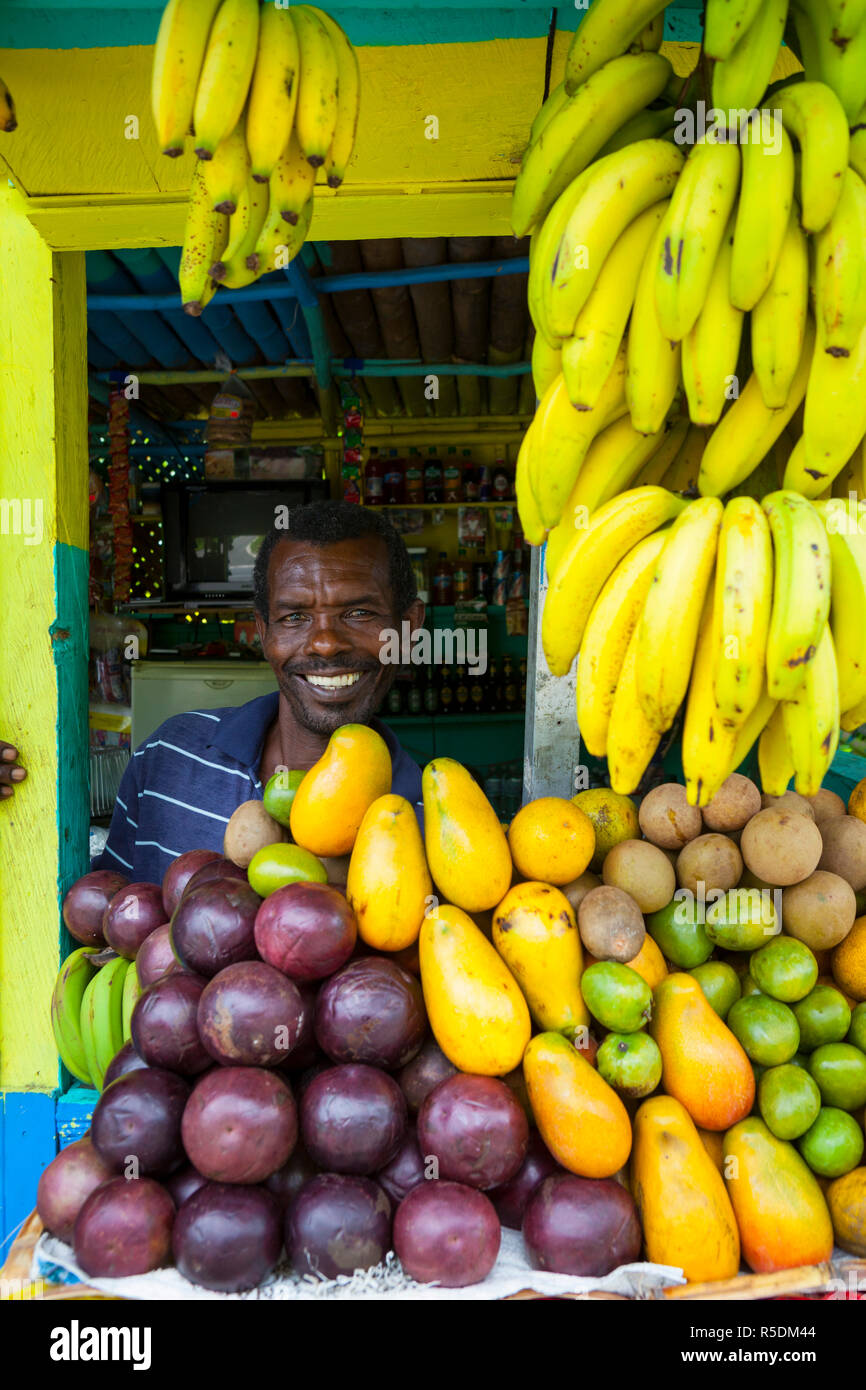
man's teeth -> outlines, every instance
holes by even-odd
[[[305,678],[308,682],[316,686],[327,688],[346,687],[355,684],[360,678],[361,672],[353,672],[334,676],[327,676],[307,674]]]

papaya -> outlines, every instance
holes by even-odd
[[[826,1196],[837,1244],[845,1251],[866,1259],[866,1167],[861,1166],[834,1180],[829,1186]]]
[[[708,1002],[697,980],[685,973],[677,972],[666,977],[656,988],[649,1031],[659,1046],[663,1061],[662,1088],[682,1103],[696,1125],[709,1130],[725,1130],[749,1114],[755,1099],[755,1079],[749,1060],[741,1045]]]
[[[635,1116],[631,1174],[632,1189],[644,1233],[647,1258],[653,1262],[681,1268],[689,1283],[736,1277],[740,1261],[740,1242],[736,1219],[719,1168],[706,1149],[699,1132],[682,1104],[671,1096],[656,1096],[642,1102]]]
[[[426,850],[429,867],[436,885],[447,901],[471,913],[493,908],[502,901],[511,884],[513,867],[506,836],[493,808],[479,785],[461,764],[450,758],[439,758],[425,766],[422,778]]]
[[[724,1138],[725,1181],[737,1221],[744,1258],[753,1272],[760,1273],[822,1263],[831,1257],[834,1239],[830,1215],[822,1190],[811,1171],[792,1143],[777,1139],[762,1120],[753,1116],[733,1126]]]
[[[588,1029],[590,1020],[579,983],[582,970],[582,946],[574,913],[568,900],[557,888],[546,883],[530,881],[513,886],[494,912],[492,927],[493,944],[516,979],[526,999],[533,1019],[540,1029],[560,1032],[572,1039],[578,1029]]]
[[[352,852],[346,886],[347,900],[355,913],[360,937],[374,949],[384,951],[404,950],[418,938],[425,911],[432,900],[432,884],[425,857],[423,842],[414,808],[406,798],[389,794],[375,800],[365,813]]]
[[[531,1019],[525,998],[503,959],[467,914],[456,906],[444,905],[433,909],[424,917],[419,938],[421,982],[430,1025],[440,1049],[459,1071],[484,1075],[503,1076],[521,1063],[531,1032]]]
[[[541,1137],[556,1160],[571,1172],[586,1178],[609,1178],[625,1166],[631,1149],[631,1123],[622,1101],[600,1075],[561,1033],[545,1032],[535,1036],[524,1051],[523,1066],[531,1107]]]
[[[699,1128],[697,1131],[705,1150],[721,1175],[724,1166],[723,1159],[723,1136],[720,1132],[707,1130]]]
[[[318,856],[339,857],[352,851],[364,815],[374,801],[390,792],[392,771],[390,753],[382,737],[370,727],[357,724],[345,724],[332,734],[323,755],[307,773],[296,790],[290,813],[290,829],[294,841]]]

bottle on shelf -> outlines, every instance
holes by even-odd
[[[441,551],[435,568],[432,575],[433,604],[440,606],[446,606],[454,603],[454,590],[453,567],[447,556],[447,552]]]
[[[463,501],[463,486],[461,465],[454,446],[449,446],[443,470],[444,498],[445,503],[458,503]]]
[[[469,449],[464,449],[462,468],[463,492],[464,500],[468,503],[479,501],[479,487],[478,472],[471,460],[471,453]]]
[[[441,504],[443,500],[443,473],[442,464],[435,451],[431,449],[424,465],[424,502],[431,504]]]
[[[527,661],[525,658],[520,660],[519,667],[519,702],[521,707],[525,709],[526,703],[527,681]]]
[[[442,666],[441,671],[439,689],[439,714],[447,715],[453,712],[454,702],[454,689],[451,668],[447,666]]]
[[[474,598],[483,599],[486,603],[490,603],[491,589],[491,571],[489,562],[485,560],[479,560],[473,564],[474,588]]]
[[[398,675],[388,692],[387,701],[387,710],[388,714],[395,716],[403,713],[403,700],[402,683]]]
[[[464,714],[469,713],[470,692],[465,667],[458,666],[456,672],[455,704],[457,713]]]
[[[424,504],[424,471],[422,458],[417,448],[410,448],[405,470],[405,500],[407,504]]]
[[[495,660],[489,660],[486,682],[485,707],[487,712],[494,713],[499,711],[501,707],[501,686],[498,665]]]
[[[436,672],[434,667],[428,666],[426,673],[423,694],[423,708],[426,715],[435,715],[439,708],[439,690],[436,678]]]
[[[472,578],[470,566],[466,556],[465,548],[461,545],[458,549],[458,556],[453,575],[453,590],[455,602],[471,598]]]
[[[472,713],[480,714],[486,710],[486,689],[484,679],[474,668],[470,674],[469,684],[470,704],[470,709]]]
[[[492,476],[491,469],[486,466],[482,466],[479,471],[479,501],[488,501],[492,500]]]
[[[397,450],[390,450],[384,474],[384,503],[392,505],[402,505],[405,501],[405,461],[397,456]]]
[[[368,506],[377,506],[384,503],[384,478],[385,470],[384,463],[377,448],[372,447],[364,471],[364,503]]]
[[[492,479],[492,501],[506,501],[512,496],[511,477],[503,460],[497,460],[494,467]]]
[[[410,670],[406,698],[406,713],[416,715],[423,713],[423,694],[421,680],[414,670]]]
[[[502,707],[506,712],[510,712],[517,708],[518,694],[518,684],[516,679],[511,656],[506,656],[503,663],[502,684]]]

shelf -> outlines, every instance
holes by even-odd
[[[374,509],[385,512],[414,511],[456,511],[462,508],[482,509],[491,509],[516,508],[517,502],[513,498],[502,501],[482,501],[438,503],[386,503],[380,504]]]
[[[525,710],[507,712],[479,713],[467,715],[414,714],[410,715],[403,714],[391,716],[384,709],[379,711],[377,717],[390,727],[401,728],[421,727],[425,725],[436,724],[442,727],[473,726],[482,723],[525,723]]]

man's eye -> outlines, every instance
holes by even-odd
[[[371,611],[361,608],[357,608],[350,611],[347,616],[354,618],[372,616]]]
[[[284,615],[281,619],[282,622],[287,623],[291,623],[300,622],[303,618],[303,614],[299,612],[292,612]]]

